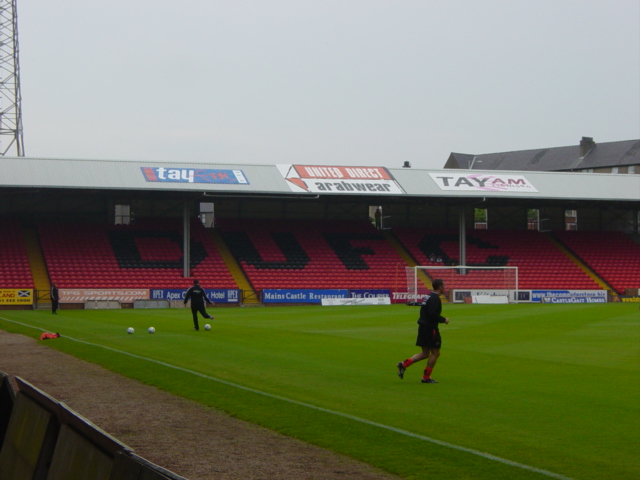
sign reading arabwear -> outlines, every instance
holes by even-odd
[[[292,165],[277,165],[280,172],[287,181],[292,191],[297,192],[354,194],[391,194],[396,195],[405,193],[387,169],[383,167],[356,167],[334,166]]]
[[[504,192],[510,193],[519,192],[529,193],[538,191],[523,175],[499,174],[495,175],[487,174],[467,173],[463,174],[451,173],[428,173],[441,190],[452,191]]]
[[[83,303],[87,300],[116,300],[125,303],[132,303],[138,299],[149,299],[150,293],[149,289],[59,289],[60,303]]]
[[[163,182],[186,183],[232,184],[250,185],[242,170],[212,169],[199,169],[172,167],[141,167],[142,174],[147,182]]]
[[[29,289],[0,289],[0,305],[33,305],[33,290]]]

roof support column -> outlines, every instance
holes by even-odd
[[[185,200],[183,206],[183,276],[186,278],[190,277],[190,218],[190,202],[187,200]]]
[[[459,208],[459,261],[461,266],[466,266],[466,216],[465,207],[463,206]],[[466,269],[461,269],[458,273],[462,274],[466,274]]]

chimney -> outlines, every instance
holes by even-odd
[[[596,145],[592,137],[582,137],[581,141],[580,142],[580,157],[585,157],[591,150]]]

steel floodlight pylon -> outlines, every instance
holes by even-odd
[[[24,157],[24,151],[21,100],[17,12],[16,0],[0,0],[0,155],[5,156],[15,146],[17,156]]]

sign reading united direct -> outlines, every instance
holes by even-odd
[[[147,182],[166,182],[189,183],[229,184],[240,184],[246,185],[250,184],[242,170],[220,169],[202,169],[169,167],[140,167],[144,177]]]
[[[326,193],[355,194],[391,194],[396,195],[405,193],[387,169],[383,167],[360,167],[330,166],[298,165],[277,165],[279,170],[288,183],[292,191],[297,192]]]

